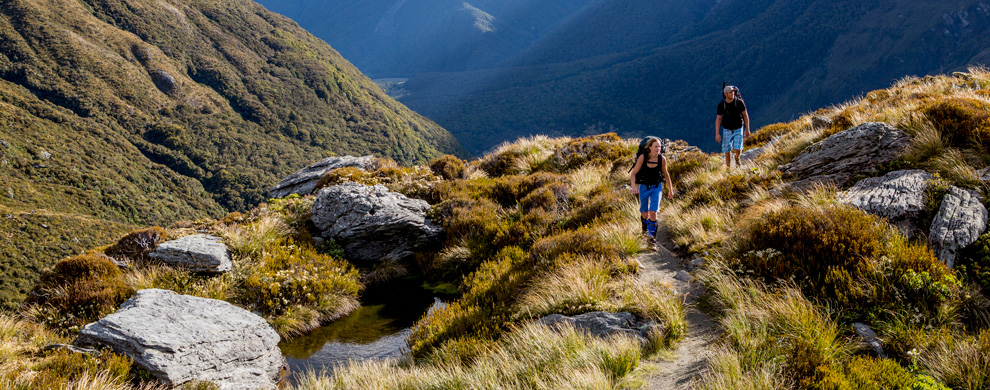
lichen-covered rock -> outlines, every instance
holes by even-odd
[[[557,326],[562,323],[567,323],[578,329],[598,337],[608,337],[615,334],[620,334],[632,337],[644,344],[648,343],[650,332],[655,329],[660,330],[661,325],[652,320],[644,319],[639,319],[633,314],[629,312],[622,312],[616,313],[599,311],[586,313],[574,316],[564,316],[560,314],[552,314],[541,318],[537,321],[550,326]]]
[[[178,239],[161,243],[148,256],[153,259],[175,267],[179,267],[196,272],[222,273],[232,270],[232,263],[229,250],[219,237],[203,234],[182,237]]]
[[[981,197],[973,191],[964,190],[953,186],[943,199],[939,210],[932,223],[929,235],[930,244],[937,257],[948,266],[952,267],[958,251],[976,241],[981,234],[987,229],[988,217],[988,210],[983,206]]]
[[[279,198],[294,194],[307,195],[312,193],[324,173],[332,171],[335,169],[346,167],[353,167],[364,170],[369,170],[374,169],[377,162],[373,156],[368,155],[361,157],[346,156],[338,157],[330,157],[322,160],[312,165],[295,172],[283,179],[275,186],[268,190],[269,198]]]
[[[192,381],[206,381],[218,384],[222,390],[275,389],[286,362],[278,347],[279,336],[262,317],[223,301],[182,295],[167,290],[148,289],[139,291],[134,297],[124,303],[118,311],[84,327],[75,341],[75,345],[85,347],[110,347],[117,353],[127,356],[157,379],[174,387]]]
[[[874,177],[861,180],[847,190],[839,193],[840,201],[858,208],[869,213],[885,218],[906,234],[914,235],[916,220],[925,206],[925,190],[932,179],[932,175],[922,170],[904,170],[889,173],[881,177]]]
[[[864,124],[835,134],[808,147],[789,163],[780,167],[782,172],[798,180],[791,185],[796,188],[806,188],[815,183],[831,182],[841,187],[854,175],[875,173],[880,165],[893,161],[903,153],[909,145],[910,139],[907,133],[883,123],[874,122]]]
[[[348,259],[355,261],[399,260],[411,256],[414,252],[430,248],[439,243],[442,233],[442,228],[432,223],[426,216],[431,206],[424,201],[410,198],[398,193],[391,192],[382,185],[369,186],[349,182],[325,188],[320,191],[313,205],[312,220],[324,239],[332,239],[342,246]]]

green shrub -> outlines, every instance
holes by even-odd
[[[367,184],[366,179],[369,173],[362,169],[354,167],[341,167],[327,172],[322,175],[316,186],[316,190],[326,187],[328,187],[347,182],[354,182],[363,184]]]
[[[70,331],[113,312],[122,303],[134,293],[133,289],[125,283],[123,272],[107,258],[89,254],[59,260],[51,270],[43,273],[40,282],[25,301],[25,305],[34,305],[40,310],[41,320],[49,326],[62,331]]]
[[[592,192],[591,197],[588,201],[584,202],[570,212],[566,221],[566,227],[571,228],[575,228],[591,224],[595,221],[605,221],[618,218],[621,214],[623,203],[623,198],[615,191],[607,190]]]
[[[429,163],[429,167],[434,175],[441,177],[445,180],[464,179],[466,174],[466,170],[465,163],[460,159],[452,155],[443,155],[433,160]]]
[[[876,217],[847,206],[828,206],[814,207],[791,206],[772,211],[756,219],[737,244],[735,251],[743,270],[763,278],[766,282],[795,281],[807,295],[835,303],[852,315],[877,314],[887,309],[887,305],[899,306],[908,305],[931,314],[938,312],[942,304],[956,298],[960,286],[949,270],[936,259],[929,249],[919,244],[910,244],[890,226]]]
[[[331,313],[337,310],[341,304],[342,298],[356,296],[362,288],[357,270],[345,262],[319,253],[307,244],[296,244],[290,239],[269,246],[260,260],[249,272],[237,294],[236,301],[270,316],[282,315],[289,307],[296,306],[308,307],[318,311]]]
[[[604,259],[611,260],[619,259],[625,257],[625,251],[621,248],[609,244],[596,230],[589,227],[582,227],[572,231],[563,231],[554,235],[543,238],[534,243],[530,251],[533,261],[539,264],[548,264],[559,261],[574,258],[581,255],[594,256],[599,256]]]
[[[853,358],[840,370],[820,367],[816,380],[804,388],[827,390],[862,390],[885,389],[916,390],[949,390],[945,386],[930,377],[912,373],[892,360],[858,356]]]
[[[121,259],[129,259],[135,262],[140,262],[149,260],[148,256],[156,247],[159,243],[163,242],[167,235],[166,229],[156,226],[150,228],[134,231],[121,238],[117,242],[106,249],[104,253],[109,256]]]

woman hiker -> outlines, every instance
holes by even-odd
[[[667,166],[667,160],[663,154],[661,141],[655,137],[648,137],[645,147],[638,151],[630,176],[633,194],[639,193],[642,224],[643,230],[650,239],[655,238],[657,227],[657,220],[656,216],[665,181],[668,190],[667,199],[673,199],[673,188]]]

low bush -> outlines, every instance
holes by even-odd
[[[141,262],[149,260],[148,255],[155,249],[157,245],[165,240],[167,233],[163,228],[156,226],[150,228],[134,231],[121,238],[117,242],[106,249],[104,253],[108,256],[124,260],[130,260],[133,262]]]
[[[358,271],[344,261],[320,254],[308,244],[298,244],[289,239],[268,246],[259,261],[251,266],[235,295],[235,301],[270,318],[277,318],[292,310],[304,314],[307,309],[314,313],[303,316],[308,320],[295,323],[293,327],[276,329],[283,335],[297,333],[301,330],[294,327],[302,325],[305,330],[317,326],[322,319],[339,317],[355,308],[356,296],[362,288]]]
[[[985,233],[978,238],[976,242],[965,248],[961,251],[956,263],[955,267],[959,275],[967,282],[979,286],[984,295],[990,295],[990,233]]]
[[[837,205],[816,206],[790,206],[770,211],[755,220],[738,242],[734,252],[743,271],[754,274],[767,282],[794,281],[810,296],[835,303],[852,316],[877,315],[893,307],[910,306],[927,314],[935,314],[944,309],[943,304],[957,297],[959,284],[948,269],[936,259],[929,249],[919,244],[910,244],[891,227],[876,217],[850,207]]]
[[[466,176],[466,167],[464,161],[452,155],[444,155],[429,162],[429,167],[434,175],[441,177],[445,180],[464,179]]]
[[[588,164],[611,166],[618,162],[624,162],[631,159],[635,152],[635,144],[631,147],[624,140],[614,133],[608,133],[573,139],[556,151],[548,161],[549,169],[558,172],[568,172]]]
[[[64,332],[71,332],[112,312],[135,292],[127,285],[120,269],[107,258],[97,255],[87,254],[68,258],[58,261],[50,271],[46,271],[24,304],[28,306],[35,306],[38,312],[39,319],[47,325]]]
[[[584,255],[591,256],[598,256],[609,261],[624,258],[625,249],[608,242],[593,228],[585,226],[574,230],[567,230],[541,239],[534,243],[530,251],[533,261],[538,264],[548,264],[573,258]]]
[[[990,146],[990,111],[987,103],[978,99],[955,97],[951,98],[941,99],[926,104],[921,110],[953,145],[963,147],[969,146],[971,142],[982,146],[984,150]]]
[[[814,382],[805,387],[809,389],[834,390],[862,390],[885,389],[924,390],[947,390],[949,389],[929,376],[915,374],[891,360],[868,357],[858,356],[852,358],[840,369],[819,367],[818,376]]]

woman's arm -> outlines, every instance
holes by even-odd
[[[664,175],[665,179],[665,184],[668,189],[668,199],[673,199],[673,194],[674,189],[673,187],[671,178],[668,171],[667,165],[667,160],[665,156],[662,156],[661,159],[662,167],[662,171]]]

